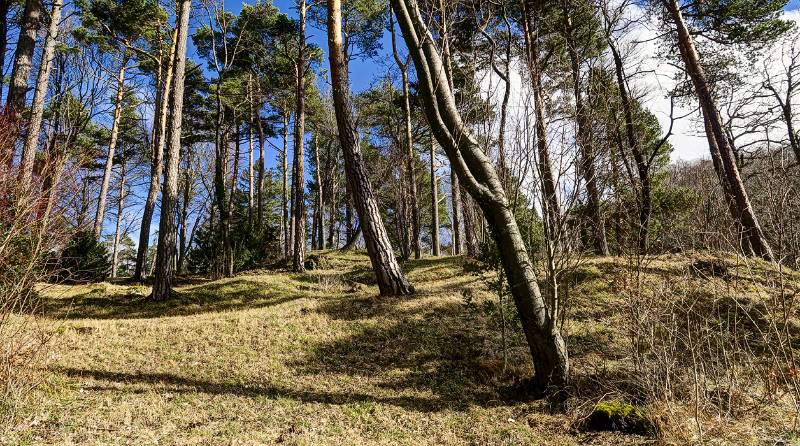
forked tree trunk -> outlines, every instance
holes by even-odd
[[[94,226],[94,232],[97,237],[101,236],[102,228],[104,220],[105,206],[113,165],[118,138],[120,122],[123,108],[124,88],[125,76],[126,72],[127,58],[123,58],[118,74],[117,81],[117,91],[115,101],[115,108],[112,125],[110,139],[104,173],[99,196]]]
[[[298,47],[298,58],[296,64],[296,111],[294,143],[294,170],[293,186],[294,220],[294,243],[292,269],[296,272],[306,271],[304,266],[306,246],[306,220],[304,192],[305,179],[304,166],[305,113],[305,77],[306,57],[305,53],[306,6],[305,0],[301,0],[299,5],[300,17],[300,29]]]
[[[433,256],[440,256],[439,224],[438,182],[436,170],[436,146],[435,141],[432,137],[430,145],[430,172],[432,217],[431,236],[431,252]]]
[[[688,75],[690,78],[699,101],[706,125],[706,132],[712,157],[718,156],[721,166],[723,189],[728,195],[733,219],[742,227],[743,235],[754,255],[773,261],[774,256],[755,214],[740,175],[731,143],[724,130],[721,117],[710,89],[690,32],[686,26],[677,0],[663,0],[665,5],[675,24],[678,40],[678,47]],[[727,181],[727,192],[725,185]]]
[[[159,228],[159,237],[155,265],[155,278],[151,298],[155,300],[165,300],[171,296],[174,276],[174,257],[176,248],[175,211],[178,190],[178,173],[180,162],[182,119],[184,92],[184,80],[186,64],[186,50],[188,37],[189,19],[191,8],[191,0],[181,0],[178,19],[178,31],[175,43],[176,47],[174,66],[174,87],[172,112],[170,116],[170,135],[171,139],[169,149],[166,154],[164,185],[162,195],[161,212]]]
[[[562,389],[568,381],[569,363],[566,347],[558,327],[559,301],[545,303],[542,296],[521,234],[507,200],[499,177],[481,148],[462,120],[444,72],[441,58],[420,14],[415,0],[393,0],[391,1],[416,67],[426,114],[434,134],[446,152],[459,177],[467,190],[475,199],[483,211],[500,252],[502,263],[530,350],[536,374],[534,384],[539,389],[555,388]]]
[[[54,0],[50,16],[50,24],[41,57],[37,79],[31,110],[25,142],[23,148],[20,171],[21,187],[24,192],[28,190],[32,178],[34,159],[41,129],[44,110],[44,104],[48,86],[59,26],[61,19],[61,12],[64,0]]]
[[[156,104],[157,110],[153,125],[152,159],[148,191],[142,213],[142,217],[134,276],[134,280],[141,281],[144,276],[149,246],[151,225],[157,199],[161,184],[161,178],[163,171],[163,156],[166,143],[166,135],[167,115],[171,94],[173,75],[175,52],[175,44],[177,28],[171,32],[173,45],[169,48],[170,54],[165,68],[161,57],[159,57],[160,64],[158,68]]]
[[[345,168],[349,186],[358,215],[365,242],[381,295],[405,295],[413,293],[414,289],[405,278],[396,259],[381,217],[366,170],[359,145],[359,137],[352,113],[353,109],[350,96],[348,69],[343,51],[342,34],[341,0],[328,0],[328,38],[332,88],[340,142],[345,160]]]

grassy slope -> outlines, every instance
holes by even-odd
[[[491,298],[480,279],[464,271],[463,258],[425,259],[404,265],[420,293],[410,298],[376,298],[370,279],[367,257],[357,253],[334,253],[325,256],[325,268],[303,275],[280,272],[247,273],[232,279],[183,285],[178,300],[160,304],[143,302],[147,288],[105,284],[47,288],[45,308],[56,333],[47,367],[43,368],[42,383],[23,410],[22,423],[1,440],[6,443],[171,444],[573,444],[581,442],[612,444],[644,442],[644,438],[614,434],[581,434],[570,428],[578,411],[551,410],[542,402],[516,402],[500,389],[531,372],[519,334],[511,335],[509,372],[500,379],[500,340],[494,321],[464,306],[464,293],[479,301]],[[624,360],[623,333],[614,321],[623,284],[620,260],[593,260],[583,269],[570,295],[575,309],[567,327],[575,372],[586,387],[599,368]],[[685,264],[669,259],[649,264],[645,279],[655,281],[686,269]],[[773,415],[762,423],[768,435],[782,428]],[[739,434],[729,422],[720,436]]]

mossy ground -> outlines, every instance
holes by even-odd
[[[147,287],[112,284],[45,287],[42,322],[53,334],[47,360],[40,370],[41,384],[20,409],[17,424],[0,436],[1,442],[11,444],[371,444],[649,444],[653,439],[616,433],[584,433],[575,429],[577,418],[604,396],[608,388],[598,384],[623,369],[626,362],[626,332],[620,321],[620,301],[631,279],[624,259],[591,259],[570,279],[568,332],[577,402],[567,409],[541,401],[519,401],[507,389],[532,373],[522,337],[514,331],[509,338],[509,363],[504,375],[498,321],[464,306],[465,292],[475,299],[495,299],[479,278],[466,272],[462,257],[408,261],[403,267],[419,292],[411,298],[380,298],[371,280],[367,256],[357,252],[325,253],[321,268],[305,274],[256,270],[223,281],[185,280],[173,301],[155,303],[146,301]],[[718,428],[720,441],[758,444],[766,439],[785,438],[790,421],[780,407],[744,419],[710,420]],[[684,277],[692,258],[660,258],[649,263],[642,279],[657,285],[664,277]],[[744,282],[754,297],[762,292],[758,280]],[[721,279],[686,279],[707,282],[706,286],[732,286]],[[691,424],[685,424],[686,438],[692,438]],[[682,424],[668,432],[683,432]]]

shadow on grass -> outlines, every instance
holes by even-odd
[[[153,301],[140,294],[107,294],[103,289],[95,289],[71,298],[43,298],[40,307],[42,313],[50,317],[72,319],[131,319],[154,318],[169,316],[183,316],[213,312],[219,312],[273,306],[303,297],[291,290],[277,288],[273,285],[243,278],[227,281],[210,283],[181,291],[176,291],[171,299],[164,301]]]
[[[72,378],[90,378],[94,380],[126,385],[147,385],[146,389],[130,389],[99,385],[84,385],[83,389],[98,391],[121,391],[127,393],[147,393],[157,390],[173,393],[203,393],[213,395],[228,395],[248,397],[286,398],[292,399],[305,403],[316,403],[340,405],[369,402],[396,406],[419,411],[428,412],[436,410],[441,405],[433,399],[404,396],[400,397],[381,397],[349,391],[344,392],[307,390],[276,385],[246,385],[215,382],[183,377],[168,373],[131,373],[72,368],[57,368],[53,371]]]

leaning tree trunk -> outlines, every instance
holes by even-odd
[[[54,0],[50,16],[50,24],[41,57],[38,74],[25,141],[23,148],[20,171],[21,187],[23,191],[27,190],[32,179],[34,159],[35,155],[43,118],[45,97],[47,92],[58,31],[61,18],[61,11],[63,4],[63,0]]]
[[[640,183],[639,188],[639,225],[637,249],[639,254],[646,254],[649,248],[649,232],[652,209],[652,187],[649,172],[649,164],[644,155],[637,139],[633,111],[625,75],[623,60],[615,44],[609,34],[607,40],[614,62],[617,82],[625,123],[625,129],[627,144],[634,158]]]
[[[113,165],[118,138],[120,122],[123,108],[124,85],[127,61],[127,58],[123,58],[121,66],[118,73],[116,99],[110,139],[104,173],[99,196],[94,226],[94,232],[97,237],[101,235],[104,218],[105,206]]]
[[[160,188],[163,169],[163,155],[166,143],[166,135],[167,115],[171,93],[176,45],[172,45],[165,73],[162,58],[159,58],[158,76],[157,80],[158,90],[156,96],[156,105],[158,112],[155,117],[153,127],[152,159],[148,194],[143,208],[142,215],[134,276],[134,280],[141,281],[144,276],[150,239],[150,231],[157,198]],[[172,42],[176,40],[177,27],[172,33]]]
[[[169,149],[166,154],[164,185],[162,195],[161,211],[157,252],[155,264],[155,278],[151,297],[155,300],[163,300],[169,298],[172,291],[174,275],[174,256],[176,248],[175,214],[178,190],[178,172],[180,164],[180,157],[183,103],[184,99],[184,80],[186,65],[186,52],[191,4],[191,0],[181,0],[178,19],[179,27],[175,44],[177,49],[175,53],[173,105],[170,117],[170,135],[171,139]]]
[[[530,350],[536,374],[534,384],[541,390],[552,386],[560,390],[568,381],[569,363],[566,347],[558,327],[559,304],[557,300],[546,303],[541,294],[525,244],[505,195],[501,181],[489,160],[462,120],[444,72],[442,61],[418,8],[415,0],[391,0],[416,68],[427,118],[435,136],[446,152],[459,177],[468,191],[482,209],[500,253],[503,266]]]
[[[359,145],[359,137],[354,120],[349,88],[348,69],[343,53],[342,32],[341,0],[328,0],[328,38],[332,88],[340,142],[345,160],[347,179],[359,219],[368,253],[374,270],[381,295],[405,295],[413,293],[414,289],[405,278],[396,259],[387,233],[380,216],[380,212],[369,181]]]
[[[36,41],[37,32],[41,24],[41,17],[42,7],[41,0],[26,0],[22,18],[22,22],[14,57],[14,61],[7,94],[6,111],[17,115],[21,114],[25,106],[25,99],[28,88],[28,83]]]
[[[723,174],[722,183],[727,182],[730,202],[734,204],[736,209],[732,216],[741,226],[744,236],[754,254],[768,260],[773,260],[774,256],[755,214],[740,175],[731,143],[726,134],[713,96],[709,88],[708,83],[691,35],[685,24],[680,8],[676,0],[664,0],[665,5],[674,21],[678,38],[678,47],[688,74],[691,80],[707,125],[707,136],[713,157],[714,151],[718,151]]]
[[[305,181],[304,164],[305,110],[305,68],[306,64],[305,57],[306,4],[305,0],[301,0],[299,7],[300,13],[300,25],[298,57],[296,67],[296,116],[295,123],[293,172],[294,172],[293,184],[294,232],[294,243],[292,269],[296,272],[304,272],[306,244],[306,226],[304,190]]]

